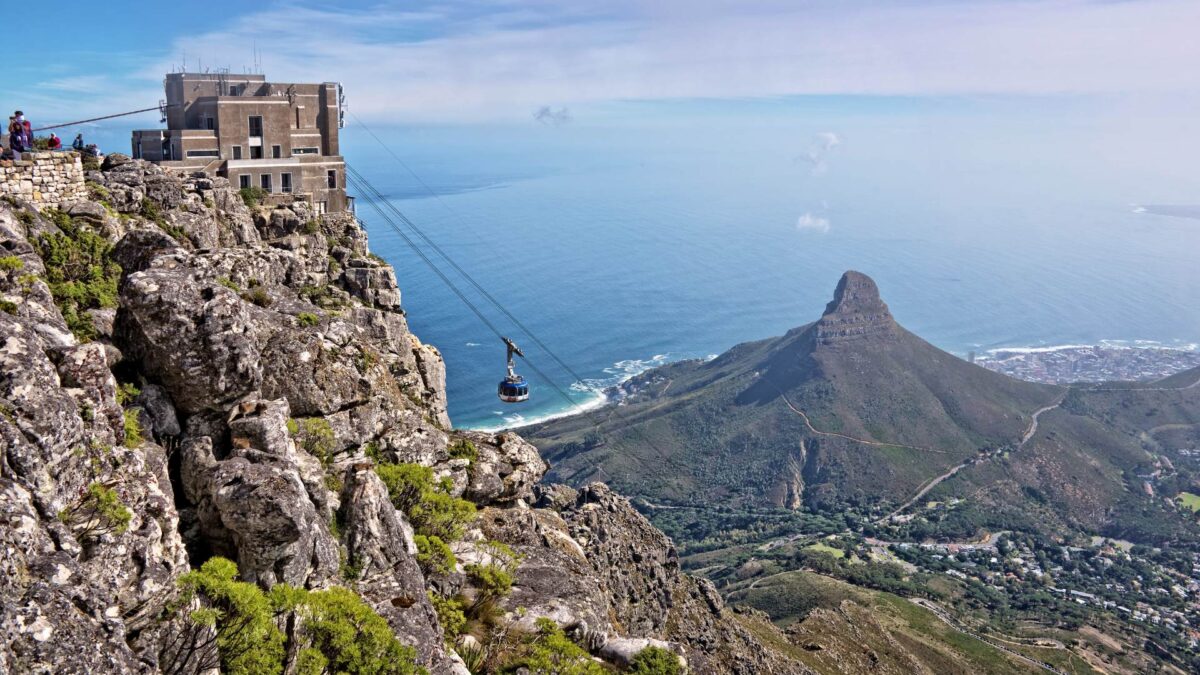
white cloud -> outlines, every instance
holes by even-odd
[[[430,12],[380,8],[364,11],[285,6],[240,18],[224,30],[180,40],[170,52],[222,65],[258,44],[268,76],[277,79],[334,79],[345,83],[351,106],[361,116],[393,120],[520,119],[550,100],[574,107],[585,103],[631,99],[764,97],[803,94],[959,95],[992,94],[1134,94],[1196,91],[1200,84],[1200,43],[1193,34],[1200,21],[1200,3],[1193,0],[1146,0],[1142,2],[1094,2],[1087,0],[990,0],[962,3],[932,1],[899,3],[750,1],[745,2],[664,0],[656,3],[589,0],[562,4],[536,0],[496,3],[462,0]],[[151,71],[159,78],[171,63],[166,58]],[[312,38],[317,25],[322,39]]]
[[[826,158],[832,149],[841,144],[841,138],[834,132],[822,132],[815,135],[804,155],[798,159],[802,159],[810,164],[812,174],[817,175],[825,173],[828,168]]]
[[[797,219],[796,226],[797,230],[813,232],[824,234],[830,232],[830,222],[827,218],[816,216],[809,212],[802,215]]]

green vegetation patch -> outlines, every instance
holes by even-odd
[[[34,245],[43,262],[50,291],[70,330],[81,341],[86,342],[96,338],[96,330],[87,310],[101,308],[115,308],[118,304],[118,284],[122,269],[112,258],[112,245],[103,237],[85,226],[80,225],[60,211],[48,210],[44,214],[55,222],[61,232],[40,236]]]
[[[1200,511],[1200,495],[1188,492],[1182,492],[1176,498],[1182,506],[1190,509],[1194,512]]]
[[[176,613],[180,627],[160,656],[164,672],[189,672],[219,667],[221,672],[233,675],[296,673],[307,675],[330,673],[353,675],[415,675],[427,672],[416,663],[416,651],[398,641],[385,620],[350,589],[336,586],[323,591],[309,591],[278,583],[268,594],[254,584],[237,580],[237,565],[227,559],[216,557],[179,579],[180,595],[170,610]],[[286,636],[278,626],[289,624],[290,615],[299,619],[296,631]],[[209,638],[215,630],[216,640]]]
[[[126,531],[132,519],[132,513],[121,500],[116,490],[99,482],[90,483],[80,498],[57,514],[59,520],[70,528],[80,541],[88,541],[96,539],[107,534],[121,534]]]
[[[469,501],[450,495],[452,484],[448,478],[440,481],[434,481],[432,469],[416,464],[396,464],[384,463],[376,466],[375,470],[387,488],[394,506],[407,515],[416,533],[431,537],[438,537],[444,542],[457,541],[462,535],[465,528],[475,517],[475,505]]]

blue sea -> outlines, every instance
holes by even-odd
[[[819,119],[790,120],[775,115],[751,129],[727,120],[689,122],[684,130],[659,120],[649,125],[589,124],[374,129],[408,169],[353,124],[344,131],[343,155],[582,378],[572,376],[451,271],[452,278],[502,331],[518,342],[553,386],[519,363],[532,382],[532,398],[525,404],[502,405],[494,392],[504,373],[504,345],[449,291],[361,197],[357,206],[375,252],[395,266],[412,329],[446,357],[451,418],[458,427],[499,428],[577,411],[600,401],[599,390],[656,364],[716,354],[739,342],[773,336],[818,318],[843,270],[857,269],[874,277],[898,321],[934,344],[959,355],[996,348],[1121,341],[1190,346],[1200,340],[1200,220],[1148,214],[1138,205],[1200,202],[1192,174],[1153,170],[1153,157],[1134,162],[1113,161],[1114,150],[1087,137],[1061,138],[1052,130],[987,132],[981,125],[935,123],[922,116],[842,119],[832,111]]]

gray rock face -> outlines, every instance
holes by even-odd
[[[502,632],[534,631],[536,617],[552,617],[594,653],[620,666],[649,643],[683,653],[694,672],[791,672],[731,621],[714,589],[681,574],[672,545],[622,499],[599,485],[581,490],[539,484],[548,467],[535,448],[516,435],[452,431],[446,405],[445,366],[440,353],[409,332],[394,271],[367,251],[365,233],[350,213],[317,217],[306,204],[251,211],[224,178],[186,176],[114,153],[88,177],[99,200],[72,206],[73,224],[108,238],[122,271],[117,310],[89,307],[97,341],[83,344],[71,333],[44,280],[45,267],[30,240],[58,230],[53,221],[0,205],[0,256],[18,258],[0,274],[0,462],[0,631],[0,673],[160,672],[179,576],[215,554],[237,561],[240,578],[268,588],[282,582],[313,589],[348,585],[379,613],[431,672],[469,675],[462,660],[449,649],[427,590],[478,596],[462,568],[497,561],[496,539],[522,554],[512,594],[500,601]],[[426,579],[418,562],[413,527],[393,505],[369,458],[420,464],[481,510],[467,537],[453,544],[460,570]],[[129,517],[120,527],[97,516],[86,499],[98,489],[116,498]]]
[[[827,306],[823,315],[817,324],[816,338],[819,344],[828,345],[869,338],[886,339],[896,334],[897,326],[886,305],[881,299],[877,286],[870,277],[855,271],[847,271],[841,278],[836,288],[834,298]]]
[[[304,481],[301,454],[294,446],[286,427],[287,406],[285,401],[255,401],[236,406],[229,427],[233,445],[229,456],[217,461],[210,437],[188,438],[181,450],[181,475],[187,500],[195,506],[200,530],[208,545],[236,560],[242,578],[267,587],[283,582],[302,587],[323,587],[338,571],[338,545],[329,530],[327,516],[319,511],[317,502],[330,503],[320,482]],[[310,488],[323,493],[314,501]]]

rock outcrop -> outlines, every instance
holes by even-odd
[[[868,338],[885,339],[893,337],[897,334],[897,326],[887,306],[881,299],[878,288],[871,278],[859,272],[847,271],[840,279],[835,291],[833,300],[828,304],[821,318],[816,324],[815,338],[819,345],[831,345]]]
[[[302,203],[272,209],[248,207],[224,178],[179,174],[116,154],[87,176],[90,198],[39,213],[18,201],[0,204],[0,619],[0,672],[161,672],[179,651],[179,577],[217,554],[237,563],[239,578],[268,589],[282,583],[313,590],[345,585],[359,595],[431,673],[469,673],[449,642],[433,598],[481,598],[467,570],[516,554],[512,589],[473,625],[496,659],[509,652],[501,640],[536,631],[535,618],[550,618],[599,658],[621,667],[647,645],[673,649],[698,673],[799,671],[739,627],[711,587],[681,573],[673,546],[623,499],[600,484],[579,491],[539,483],[548,468],[535,447],[516,435],[452,430],[447,412],[442,355],[409,332],[393,270],[368,252],[365,233],[350,214],[317,216]],[[413,465],[432,476],[439,499],[466,500],[479,512],[452,547],[458,558],[445,570],[430,569],[421,547],[430,545],[376,471],[380,464]]]

